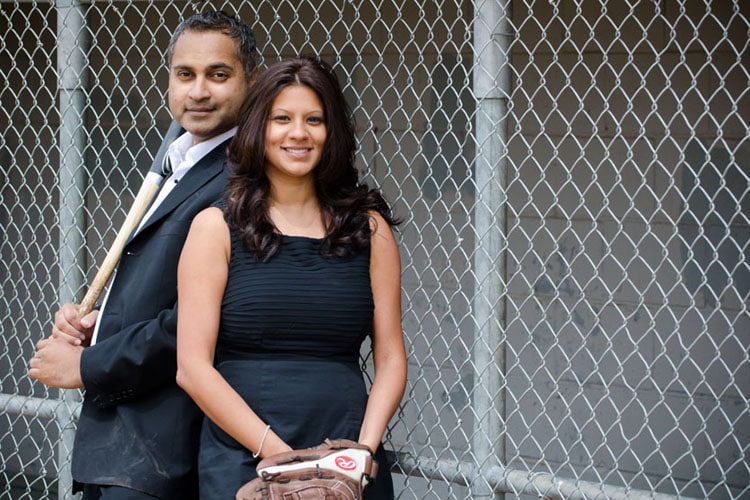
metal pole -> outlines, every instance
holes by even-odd
[[[662,494],[654,491],[615,486],[545,473],[537,473],[498,466],[484,468],[482,476],[496,492],[513,492],[514,495],[530,495],[547,500],[692,500],[690,496]],[[397,453],[387,449],[388,461],[394,465],[394,471],[409,476],[431,479],[462,485],[469,485],[468,478],[476,477],[478,473],[476,465],[465,461],[441,460],[430,459],[401,452]]]
[[[475,423],[471,446],[478,471],[471,485],[472,498],[501,498],[490,480],[491,473],[504,470],[505,450],[504,426],[505,422],[505,355],[504,332],[506,320],[505,294],[506,272],[506,215],[507,123],[508,101],[511,87],[510,68],[510,34],[511,0],[475,0],[473,87],[477,106],[475,124],[476,143],[475,176],[476,185],[475,220],[476,233],[474,259],[476,284],[473,305],[476,331],[473,349],[474,373],[473,403]]]
[[[59,253],[60,265],[58,297],[61,302],[72,302],[84,284],[85,256],[83,252],[84,247],[85,217],[83,209],[85,205],[85,183],[84,152],[86,141],[84,122],[85,92],[87,85],[85,74],[87,63],[88,41],[84,7],[76,0],[60,0],[56,2],[57,18],[57,58],[60,119],[59,144],[60,149],[59,188]],[[58,499],[73,499],[70,460],[75,432],[74,409],[80,402],[80,391],[62,390],[62,403],[56,408],[57,421],[60,428],[60,439],[58,445]]]

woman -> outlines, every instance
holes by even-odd
[[[255,468],[260,459],[285,451],[314,446],[329,438],[346,438],[360,442],[373,450],[380,465],[376,481],[366,490],[366,498],[393,498],[390,472],[381,444],[382,436],[404,393],[407,365],[401,325],[399,253],[392,229],[396,222],[380,193],[358,182],[354,159],[356,143],[351,115],[335,76],[325,64],[311,59],[295,59],[274,64],[258,78],[244,104],[237,133],[228,150],[233,173],[228,183],[226,202],[201,212],[194,220],[180,260],[178,275],[178,381],[207,415],[202,428],[200,462],[201,498],[211,499],[233,498],[238,488],[256,476]],[[370,336],[376,373],[368,396],[358,360],[361,343]]]

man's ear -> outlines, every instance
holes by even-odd
[[[247,79],[247,81],[248,87],[253,85],[255,82],[258,74],[258,70],[257,66],[256,66],[251,73]]]

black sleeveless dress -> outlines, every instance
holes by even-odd
[[[369,272],[369,248],[350,258],[326,258],[320,254],[321,240],[294,236],[284,236],[280,250],[266,262],[259,262],[233,233],[228,280],[223,300],[215,363],[218,370],[249,405],[292,449],[319,445],[326,438],[345,438],[357,441],[367,401],[367,392],[359,362],[360,345],[372,331],[373,305]],[[199,460],[201,498],[207,500],[234,499],[236,491],[255,476],[259,459],[205,417],[202,430]],[[380,468],[375,483],[368,488],[366,499],[393,499],[393,487],[388,464],[381,445],[376,455]]]

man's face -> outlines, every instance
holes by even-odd
[[[196,143],[212,138],[234,127],[240,107],[249,88],[249,81],[244,72],[243,66],[237,55],[237,41],[217,31],[198,32],[187,30],[177,40],[174,46],[170,68],[169,85],[169,107],[174,117],[184,129],[193,134]]]

